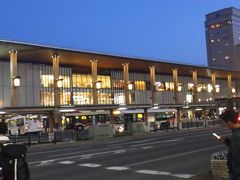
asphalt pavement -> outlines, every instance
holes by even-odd
[[[35,148],[30,148],[27,157],[29,163],[31,176],[32,180],[91,180],[96,179],[113,180],[163,180],[190,179],[195,176],[210,171],[210,158],[213,153],[227,148],[217,140],[212,134],[214,132],[220,135],[228,135],[232,132],[221,126],[212,127],[204,128],[180,131],[161,132],[143,135],[107,139],[90,141],[85,141],[57,146],[52,145],[50,146]]]

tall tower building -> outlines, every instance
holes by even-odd
[[[208,62],[208,66],[227,69],[240,71],[240,10],[232,7],[228,8],[216,11],[206,15],[205,27],[206,37],[207,52]]]

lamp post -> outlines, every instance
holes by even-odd
[[[99,89],[97,90],[101,89],[102,83],[102,81],[97,81],[96,84],[96,89]]]
[[[128,82],[128,89],[129,91],[133,90],[133,83],[132,82]]]
[[[57,84],[58,89],[59,88],[63,87],[63,78],[56,79],[57,83],[56,81]]]
[[[13,83],[14,88],[15,87],[19,87],[21,83],[21,77],[19,76],[14,76],[12,77]]]

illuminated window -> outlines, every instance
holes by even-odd
[[[92,93],[90,92],[73,92],[73,101],[74,105],[88,104],[92,104],[93,103],[92,100]]]
[[[92,88],[92,76],[90,75],[74,74],[72,76],[73,83],[73,87],[86,88]]]
[[[225,56],[226,61],[227,60],[230,59],[230,56]]]
[[[215,25],[214,24],[210,26],[211,29],[215,29]]]
[[[106,76],[98,75],[97,77],[97,81],[101,81],[101,88],[111,88],[111,83],[110,76]]]
[[[105,93],[101,92],[100,94],[99,92],[98,99],[98,104],[112,104],[113,102],[113,98],[111,94],[109,93]]]
[[[46,106],[54,106],[54,93],[52,92],[41,92],[40,97],[41,95],[41,105]]]
[[[227,23],[228,24],[232,24],[232,21],[228,20]]]
[[[220,91],[220,85],[215,85],[216,92],[219,93]]]
[[[43,106],[54,106],[54,77],[52,73],[52,67],[50,66],[45,65],[41,65],[40,68],[41,92],[40,90],[40,104]],[[60,75],[58,78],[58,79],[62,79],[62,85],[59,89],[60,97],[60,105],[70,105],[71,103],[71,90],[70,92],[71,84],[71,79],[72,73],[70,68],[64,67],[60,67],[59,71]]]
[[[173,91],[174,89],[174,82],[165,82],[165,85],[166,91]]]
[[[182,91],[182,87],[183,87],[182,83],[178,83],[177,86],[177,91],[181,92]]]
[[[60,92],[60,104],[63,105],[67,105],[71,104],[71,92]]]
[[[213,43],[214,42],[214,38],[213,40],[212,38],[210,42]]]
[[[165,83],[166,82],[155,82],[155,87],[156,91],[165,91],[166,90]]]
[[[209,93],[212,92],[213,88],[211,84],[208,84],[207,86],[207,90]]]
[[[207,90],[208,86],[207,84],[198,84],[197,91],[200,92],[207,92],[208,88]]]
[[[212,58],[212,61],[216,61],[216,58]]]
[[[192,83],[188,83],[188,91],[194,91],[194,84]]]
[[[144,81],[136,81],[135,80],[134,85],[135,90],[141,90],[145,91],[146,89],[146,82]]]
[[[193,96],[191,94],[187,94],[186,97],[186,101],[189,103],[193,102]]]
[[[54,79],[53,75],[41,75],[41,86],[44,87],[53,87],[54,83]]]
[[[115,88],[119,88],[123,89],[124,87],[124,81],[122,80],[115,80],[113,83],[113,87]]]

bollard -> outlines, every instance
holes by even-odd
[[[29,133],[28,138],[28,146],[31,146],[31,137]]]
[[[54,134],[54,138],[53,143],[57,144],[55,143],[57,143],[56,134],[55,132]]]
[[[74,140],[74,130],[72,130],[72,140]]]
[[[14,142],[16,145],[17,141],[17,134],[15,134],[14,138]]]
[[[61,131],[61,141],[63,141],[63,131]]]
[[[41,143],[41,134],[42,133],[38,132],[38,143]]]

